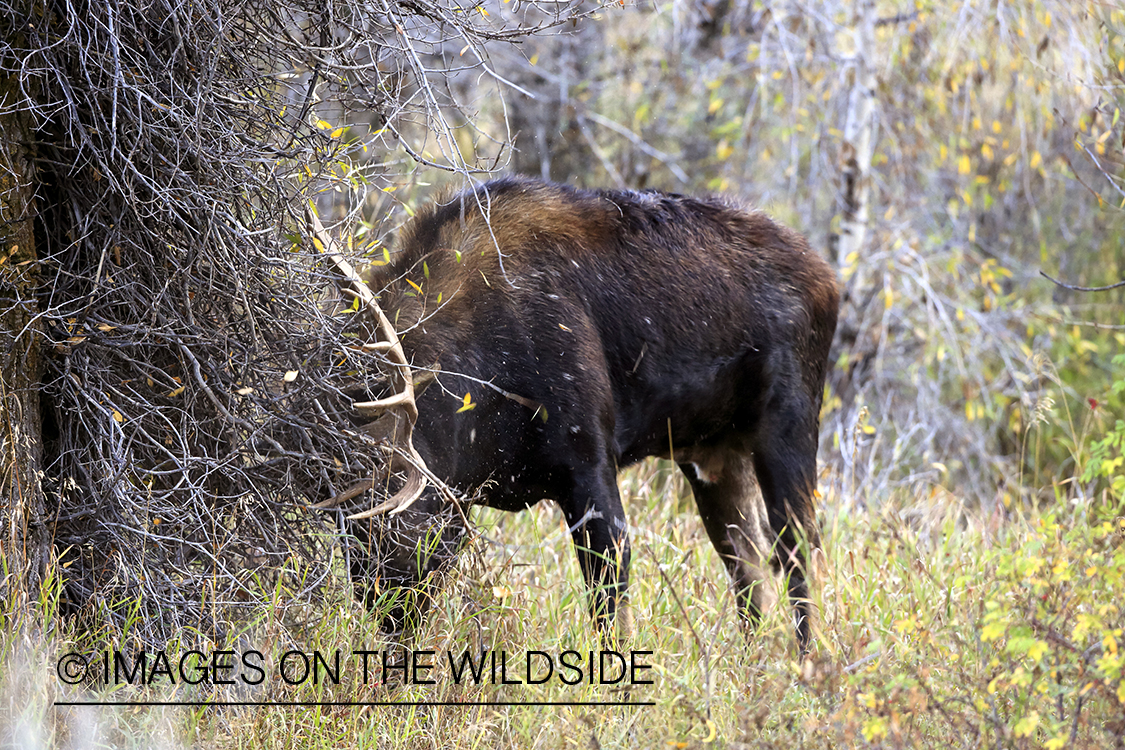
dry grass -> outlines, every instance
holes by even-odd
[[[273,675],[247,694],[155,686],[93,693],[106,700],[198,700],[487,702],[616,701],[653,702],[651,706],[609,707],[442,706],[58,709],[49,704],[66,696],[53,672],[55,658],[73,647],[66,637],[28,639],[10,626],[4,632],[6,739],[28,746],[131,747],[188,745],[223,748],[656,747],[1040,747],[1061,736],[1069,747],[1108,747],[1120,742],[1123,686],[1115,644],[1125,623],[1116,602],[1125,565],[1120,543],[1125,525],[1104,507],[1066,503],[1021,518],[974,517],[951,496],[883,498],[881,514],[834,512],[825,517],[826,554],[816,597],[823,618],[813,657],[799,665],[784,608],[773,608],[752,641],[742,638],[724,573],[696,517],[692,503],[667,465],[651,463],[623,474],[622,485],[634,527],[635,551],[631,592],[636,632],[628,648],[651,651],[653,684],[628,691],[598,685],[457,685],[439,669],[437,686],[360,684],[357,669],[346,670],[341,685],[288,687]],[[414,648],[437,651],[494,648],[521,660],[525,651],[599,650],[584,607],[584,587],[559,512],[546,504],[521,514],[479,513],[481,537],[448,582]],[[264,611],[229,648],[257,648],[273,662],[286,650],[387,649],[371,617],[350,600],[342,585],[335,599],[310,606],[300,620],[291,610]],[[1085,634],[1074,630],[1087,615],[1101,618]]]

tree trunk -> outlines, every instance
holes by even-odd
[[[24,113],[0,108],[0,567],[0,614],[11,616],[25,611],[37,599],[50,551],[42,482],[42,436],[39,391],[42,371],[36,293],[37,260],[34,229],[35,209],[34,171],[29,152],[31,125]],[[14,81],[0,77],[0,103],[21,100]]]
[[[853,61],[854,78],[849,96],[841,150],[841,190],[843,201],[843,212],[836,251],[836,263],[842,268],[853,264],[861,251],[868,225],[870,172],[873,144],[875,98],[874,49],[875,7],[874,0],[855,0],[853,26],[855,41],[855,49]]]
[[[596,100],[592,51],[604,47],[604,24],[593,18],[582,18],[573,26],[567,25],[560,34],[536,40],[532,45],[540,58],[552,61],[550,66],[527,68],[512,77],[520,86],[536,95],[537,101],[517,98],[508,116],[515,149],[510,167],[512,172],[563,182],[581,182],[590,176],[592,163],[598,158],[612,178],[613,168],[602,154],[597,153],[593,134],[582,118],[583,99]]]

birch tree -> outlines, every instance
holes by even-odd
[[[840,153],[841,170],[840,181],[840,196],[843,206],[837,245],[837,262],[842,267],[848,266],[860,256],[866,236],[869,216],[870,173],[875,127],[875,91],[876,81],[874,59],[875,33],[875,0],[855,0],[852,17],[852,33],[855,48],[851,59],[852,83],[849,94]]]

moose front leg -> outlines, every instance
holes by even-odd
[[[606,464],[576,471],[573,494],[562,505],[571,533],[579,563],[588,588],[590,609],[604,640],[616,643],[617,636],[628,637],[629,624],[626,603],[630,551],[626,520],[616,482],[616,472],[611,462]]]

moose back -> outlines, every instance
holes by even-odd
[[[418,397],[414,447],[436,477],[495,508],[516,511],[548,498],[558,503],[570,527],[594,616],[603,626],[611,623],[625,596],[630,555],[627,521],[616,482],[618,469],[649,456],[672,457],[686,473],[707,533],[732,577],[742,613],[751,625],[761,616],[766,565],[786,575],[800,646],[808,646],[811,612],[806,581],[808,552],[819,545],[814,496],[820,404],[839,304],[834,272],[801,236],[764,216],[723,202],[651,191],[590,190],[509,177],[446,198],[420,211],[405,228],[392,263],[375,269],[369,283],[398,330],[404,351],[414,366],[437,372],[436,381]],[[358,591],[371,604],[384,603],[385,625],[393,630],[414,625],[429,601],[425,581],[453,557],[466,526],[431,489],[406,511],[391,518],[352,522],[351,574]]]

